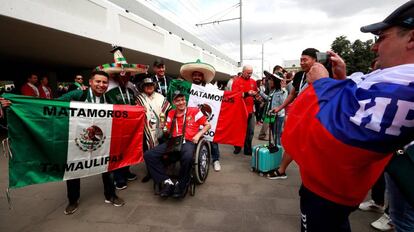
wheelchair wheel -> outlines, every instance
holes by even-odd
[[[195,183],[200,184],[204,183],[208,175],[211,159],[210,157],[211,151],[210,143],[206,140],[202,139],[197,145],[194,158],[194,179]]]

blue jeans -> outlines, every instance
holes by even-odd
[[[414,231],[414,208],[408,203],[396,184],[392,179],[389,174],[385,172],[386,187],[388,192],[389,202],[389,210],[390,216],[396,232],[410,232]]]
[[[281,117],[279,116],[278,118],[277,116],[274,123],[272,123],[272,131],[273,135],[274,143],[280,146],[281,146],[281,140],[280,142],[281,135],[283,128],[285,116]]]
[[[219,147],[220,146],[216,143],[213,142],[209,144],[211,144],[211,157],[213,162],[216,161],[218,161],[220,156]]]

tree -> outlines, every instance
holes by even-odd
[[[370,65],[372,61],[375,58],[375,54],[370,50],[373,44],[373,40],[368,40],[364,42],[358,39],[352,43],[348,40],[346,36],[338,36],[333,42],[331,46],[332,50],[343,58],[346,64],[347,68],[347,73],[350,74],[356,72],[361,72],[368,73]]]
[[[347,40],[346,36],[339,36],[341,37],[337,37],[333,42],[331,46],[331,49],[345,60],[348,60],[349,56],[351,52],[351,44],[349,40]]]

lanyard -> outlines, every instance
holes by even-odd
[[[88,91],[88,96],[86,102],[92,102],[93,100],[93,103],[96,103],[96,98],[94,94],[93,95],[92,91],[90,87]],[[105,103],[106,103],[106,99],[104,93],[100,99],[100,103]],[[102,101],[103,98],[103,102]]]
[[[184,128],[184,124],[186,123],[186,112],[187,108],[184,112],[183,122],[183,126]],[[176,120],[176,133],[178,136],[178,120]],[[184,133],[183,136],[185,136]]]
[[[302,76],[300,84],[299,91],[300,93],[304,88],[305,87],[306,87],[307,82],[306,82],[305,78],[306,80],[305,75],[307,73],[304,72]]]
[[[118,86],[119,90],[121,94],[122,99],[125,105],[126,104],[127,104],[127,102],[125,100],[123,92],[120,86]],[[127,87],[126,89],[126,93],[128,101],[128,105],[129,104],[131,104],[130,96]]]
[[[161,85],[159,83],[159,79],[157,75],[155,75],[157,82],[157,83],[159,87],[159,94],[160,92],[163,96],[165,94],[161,93],[163,92],[161,88]],[[166,94],[168,89],[166,81],[166,77],[164,76],[163,80],[164,79],[165,92]]]

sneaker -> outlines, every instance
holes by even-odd
[[[185,197],[186,191],[185,187],[183,190],[178,183],[175,186],[172,197],[175,198],[181,198]]]
[[[118,197],[118,196],[114,196],[109,199],[105,199],[105,203],[111,204],[117,207],[123,206],[125,203],[125,201],[121,198]]]
[[[115,185],[117,190],[123,190],[127,188],[127,184],[125,183],[116,183]]]
[[[280,173],[277,168],[275,171],[268,174],[267,177],[267,178],[272,180],[281,179],[287,179],[287,177],[286,173]]]
[[[391,220],[389,216],[385,213],[379,218],[379,219],[371,223],[371,226],[376,229],[382,231],[388,231],[393,229],[393,225],[391,224]]]
[[[69,203],[67,207],[65,208],[64,213],[65,215],[69,215],[75,213],[77,211],[79,202],[77,201],[74,203]]]
[[[171,196],[173,194],[175,185],[174,184],[170,179],[166,179],[168,180],[164,181],[164,185],[162,189],[161,188],[159,195],[161,196],[159,197],[165,198]]]
[[[221,166],[219,161],[217,160],[213,162],[213,167],[215,172],[216,171],[217,172],[221,170]]]
[[[127,175],[127,180],[129,181],[133,181],[137,179],[137,175],[130,172],[128,172]]]
[[[234,148],[233,154],[239,154],[241,151],[241,147],[235,147],[235,150]]]
[[[380,213],[384,213],[384,207],[375,203],[373,200],[369,200],[369,201],[364,202],[359,205],[359,209],[363,211],[371,211]]]

